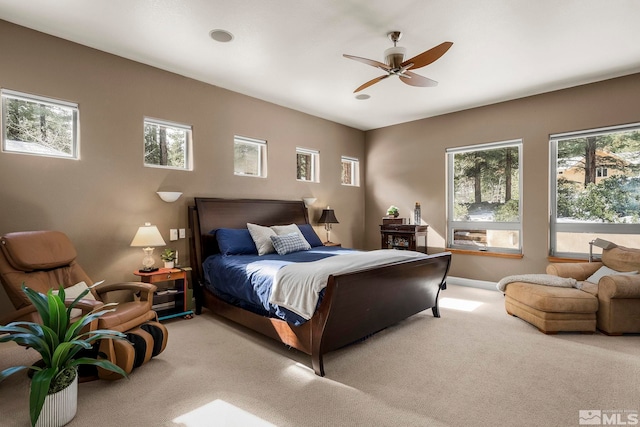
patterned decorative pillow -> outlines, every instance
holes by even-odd
[[[279,255],[285,255],[289,253],[311,249],[308,243],[302,236],[299,232],[295,232],[290,234],[278,235],[274,235],[270,237],[274,248]]]
[[[311,246],[300,229],[296,224],[289,224],[291,225],[277,226],[271,226],[270,228],[278,235],[282,235],[294,233],[298,233],[305,243],[306,248],[305,246],[304,250],[307,250],[311,248]]]

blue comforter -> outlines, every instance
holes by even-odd
[[[203,264],[206,287],[217,296],[229,303],[262,315],[280,318],[295,325],[299,325],[305,322],[304,318],[284,308],[269,303],[273,280],[278,270],[288,264],[315,261],[339,254],[352,253],[353,250],[336,247],[319,246],[309,250],[296,252],[285,255],[279,255],[274,253],[261,256],[255,255],[216,255],[208,257]],[[322,290],[320,297],[324,294]]]

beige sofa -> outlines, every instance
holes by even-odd
[[[619,272],[640,271],[640,250],[619,246],[609,249],[605,249],[600,262],[558,263],[547,265],[547,274],[578,280],[581,289],[547,286],[522,282],[509,283],[505,290],[505,307],[507,312],[532,324],[545,333],[554,333],[562,331],[594,332],[596,328],[609,335],[620,335],[624,333],[640,333],[640,274],[630,275],[617,274],[604,276],[595,284],[585,280],[595,273],[603,266]]]

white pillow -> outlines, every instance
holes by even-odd
[[[74,299],[80,295],[84,290],[88,289],[87,284],[83,281],[78,283],[65,289],[65,299]],[[74,308],[71,312],[71,318],[78,317],[82,315],[82,310]],[[96,300],[92,293],[90,292],[82,298],[89,300]],[[56,295],[59,293],[59,289],[54,289],[52,293]]]
[[[623,272],[619,272],[615,270],[609,268],[605,266],[601,266],[593,275],[586,279],[586,281],[596,284],[598,284],[601,278],[605,276],[618,275],[634,275],[638,273],[637,271]]]
[[[247,223],[247,227],[256,246],[259,255],[263,255],[275,252],[275,250],[271,241],[270,236],[276,236],[275,231],[268,227],[261,226],[255,224]]]
[[[303,248],[298,250],[307,250],[311,248],[311,246],[302,233],[299,228],[296,224],[289,224],[291,225],[277,226],[271,226],[270,228],[275,231],[276,235],[280,236],[288,234],[296,233],[301,237],[302,241]]]

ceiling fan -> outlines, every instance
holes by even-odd
[[[393,31],[388,33],[389,39],[393,42],[394,46],[385,50],[384,55],[386,64],[381,62],[365,58],[344,54],[343,56],[378,68],[386,72],[387,74],[368,81],[356,89],[354,93],[358,92],[374,84],[391,76],[395,75],[399,77],[401,81],[408,85],[422,87],[430,87],[437,86],[438,82],[428,78],[416,74],[411,71],[425,66],[434,62],[447,52],[453,44],[452,42],[444,42],[433,48],[419,54],[414,57],[404,61],[404,56],[407,49],[397,46],[397,43],[403,34],[399,31]]]

